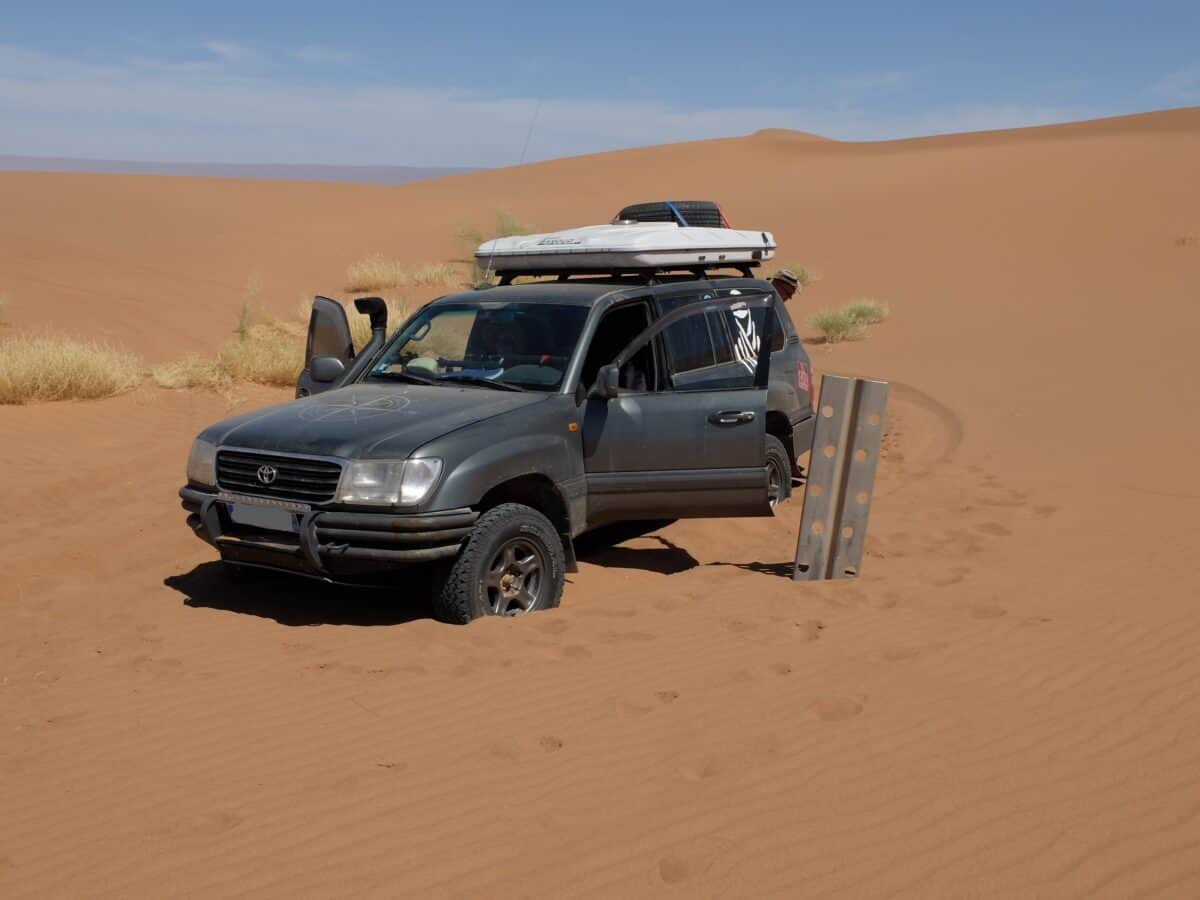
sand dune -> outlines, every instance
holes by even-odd
[[[680,195],[719,198],[736,225],[774,229],[787,257],[822,273],[793,314],[865,294],[890,301],[894,314],[865,341],[812,351],[817,369],[890,378],[894,396],[864,575],[859,581],[797,586],[785,577],[801,509],[795,500],[774,520],[686,522],[614,545],[586,541],[560,611],[454,630],[426,619],[419,583],[375,594],[277,580],[232,589],[184,525],[174,497],[191,435],[225,411],[221,397],[147,389],[110,401],[0,409],[5,447],[0,489],[0,894],[11,896],[212,894],[425,896],[1184,897],[1200,895],[1200,575],[1189,551],[1200,535],[1200,499],[1191,460],[1200,439],[1188,377],[1197,328],[1200,249],[1182,237],[1200,232],[1200,109],[1063,126],[875,144],[847,144],[782,133],[605,154],[394,187],[0,172],[0,288],[14,298],[13,325],[105,335],[156,359],[216,346],[232,325],[244,280],[257,273],[267,302],[290,312],[301,293],[339,293],[346,263],[377,249],[417,263],[457,255],[453,229],[502,205],[546,229],[607,218],[624,202]],[[251,389],[245,403],[266,403],[286,393]]]

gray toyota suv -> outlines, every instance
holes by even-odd
[[[689,276],[651,274],[510,284],[443,296],[423,306],[386,340],[386,305],[376,297],[356,300],[357,310],[371,318],[372,339],[355,355],[342,304],[318,296],[312,307],[306,357],[295,400],[218,422],[196,437],[181,495],[193,531],[216,548],[231,575],[255,568],[290,571],[334,582],[385,583],[411,564],[429,565],[435,574],[434,611],[441,620],[460,624],[482,615],[512,615],[559,605],[565,571],[575,571],[573,539],[584,531],[616,521],[705,517],[766,516],[790,494],[797,456],[810,447],[813,425],[811,366],[784,306],[767,282],[700,271]]]

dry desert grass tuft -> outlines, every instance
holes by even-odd
[[[460,225],[455,234],[463,245],[467,256],[463,261],[471,267],[470,286],[476,286],[485,283],[492,274],[474,258],[474,253],[480,244],[496,238],[528,234],[535,230],[533,226],[519,221],[508,209],[502,207],[496,209],[494,228],[487,232],[473,224]]]
[[[455,266],[449,263],[428,263],[423,265],[415,267],[409,271],[408,276],[411,283],[416,286],[425,287],[452,284],[459,275]]]
[[[50,335],[18,335],[0,339],[0,404],[20,404],[31,401],[49,401],[79,399],[95,399],[112,396],[133,389],[141,379],[142,363],[137,356],[95,340],[80,340]]]
[[[405,284],[406,274],[404,267],[399,261],[387,259],[378,253],[349,264],[347,269],[345,290],[356,293],[393,288]]]
[[[353,293],[362,293],[389,289],[409,285],[425,287],[455,283],[459,276],[456,266],[450,263],[429,263],[408,267],[396,260],[390,260],[379,254],[363,258],[349,265],[346,274],[346,291]]]
[[[225,343],[214,358],[194,353],[154,368],[150,374],[156,384],[167,389],[203,388],[229,394],[236,383],[253,383],[274,386],[292,386],[304,364],[305,339],[311,301],[305,299],[298,305],[296,321],[271,317],[249,309],[244,301],[233,338]],[[361,350],[370,337],[369,318],[350,309],[348,316],[355,351]],[[403,300],[385,300],[389,311],[389,337],[407,317],[407,309]]]
[[[273,319],[239,327],[238,333],[223,346],[214,358],[191,353],[181,359],[155,367],[151,373],[153,381],[163,388],[178,389],[198,387],[226,392],[237,382],[282,386],[292,385],[303,366],[304,344],[304,324]]]
[[[197,353],[190,353],[180,359],[154,367],[151,371],[152,380],[161,387],[169,389],[183,389],[193,387],[202,387],[226,393],[232,386],[232,380],[221,368],[217,360]]]

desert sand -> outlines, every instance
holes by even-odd
[[[682,522],[614,546],[585,541],[559,611],[453,629],[428,620],[419,582],[371,593],[280,579],[234,588],[186,526],[175,495],[192,435],[228,410],[217,395],[146,388],[113,400],[0,408],[0,896],[781,897],[1200,897],[1200,491],[1195,472],[1200,433],[1192,374],[1200,328],[1200,109],[1043,128],[870,144],[845,144],[787,132],[597,155],[393,187],[106,175],[0,173],[0,288],[12,296],[11,326],[103,336],[158,360],[215,348],[229,333],[246,279],[258,277],[266,302],[285,312],[316,291],[340,296],[346,264],[376,250],[417,263],[459,255],[455,225],[487,220],[498,205],[546,229],[608,219],[623,203],[665,197],[716,197],[737,226],[773,229],[786,259],[809,264],[822,278],[791,302],[793,317],[865,294],[890,302],[893,315],[864,341],[810,350],[817,370],[888,378],[894,390],[863,576],[857,580],[798,585],[787,579],[801,509],[798,496],[773,519]],[[247,388],[244,405],[272,403],[287,392]]]

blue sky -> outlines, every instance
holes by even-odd
[[[506,166],[518,162],[533,123],[526,158],[532,160],[640,145],[748,133],[763,127],[796,128],[842,139],[878,139],[1032,124],[1200,104],[1200,3],[820,3],[524,3],[233,3],[218,0],[201,3],[6,3],[0,13],[0,153],[167,161]]]

